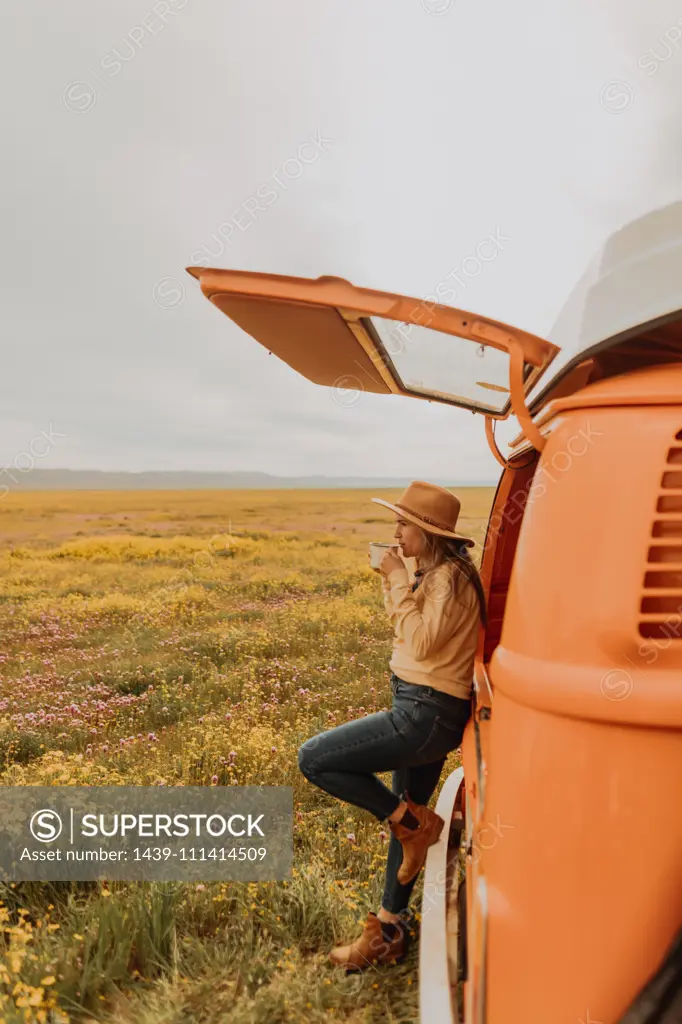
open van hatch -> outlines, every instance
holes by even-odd
[[[555,345],[517,328],[445,305],[385,292],[359,288],[340,278],[320,276],[317,280],[259,273],[191,267],[187,271],[198,280],[208,299],[258,342],[314,383],[381,394],[396,394],[459,406],[495,419],[505,419],[512,410],[519,416],[519,403],[525,411],[525,398],[559,350]]]

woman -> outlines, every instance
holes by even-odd
[[[409,899],[429,846],[438,840],[445,822],[427,805],[437,786],[447,754],[459,746],[469,714],[475,652],[481,620],[485,621],[485,598],[479,577],[466,549],[475,543],[455,532],[461,502],[449,490],[420,481],[413,482],[395,504],[372,498],[396,514],[395,538],[404,558],[415,558],[417,566],[413,583],[396,547],[387,549],[380,564],[384,603],[395,633],[390,667],[393,698],[391,710],[366,716],[315,736],[299,748],[299,765],[306,778],[331,795],[369,811],[380,821],[388,821],[392,835],[388,852],[384,895],[378,915],[370,912],[360,938],[331,951],[331,961],[350,970],[360,970],[374,963],[392,963],[404,958],[407,946],[407,911]],[[389,790],[374,773],[393,770],[393,790]]]

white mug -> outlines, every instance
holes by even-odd
[[[371,542],[369,546],[370,554],[370,567],[374,569],[379,569],[380,565],[383,556],[386,550],[397,546],[394,544],[379,542]]]

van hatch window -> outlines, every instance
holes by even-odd
[[[371,325],[404,388],[415,393],[440,397],[461,399],[465,403],[488,408],[492,412],[502,412],[509,400],[509,354],[496,348],[474,344],[471,340],[431,329],[422,325],[371,316],[365,323]]]

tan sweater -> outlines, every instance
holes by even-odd
[[[406,567],[396,568],[386,577],[382,576],[384,604],[395,632],[393,652],[389,665],[396,676],[408,683],[427,685],[452,695],[468,699],[471,694],[474,664],[480,621],[478,598],[473,584],[463,578],[456,566],[441,565],[425,574],[415,592]]]

